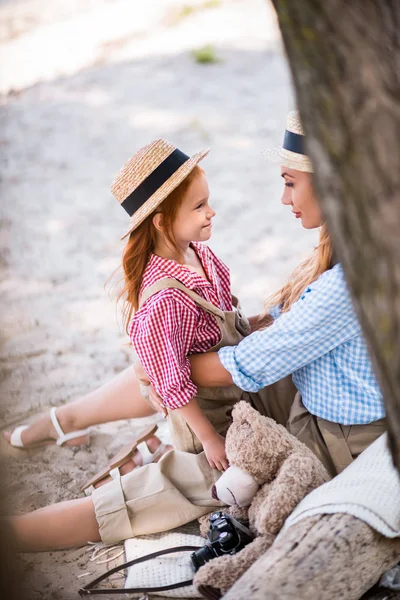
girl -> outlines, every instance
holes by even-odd
[[[249,322],[241,315],[237,300],[231,295],[229,271],[203,242],[211,237],[214,210],[209,206],[208,182],[198,164],[209,152],[207,149],[190,158],[164,139],[156,140],[138,152],[123,167],[112,185],[115,197],[132,218],[128,232],[123,237],[130,236],[123,252],[124,286],[120,295],[124,300],[125,323],[137,356],[145,368],[150,383],[162,399],[167,412],[175,450],[164,455],[158,463],[148,464],[129,472],[134,466],[124,468],[124,478],[116,468],[109,472],[114,481],[92,489],[92,497],[87,499],[95,507],[102,539],[121,538],[170,529],[206,514],[222,504],[211,497],[210,490],[218,477],[218,472],[228,468],[223,439],[231,422],[230,414],[233,404],[241,398],[242,391],[233,384],[222,389],[197,388],[191,380],[188,354],[216,351],[225,346],[239,343],[250,332]],[[58,533],[48,537],[49,527],[36,529],[33,548],[44,549],[57,545]],[[134,388],[135,396],[130,398],[136,416],[142,415],[144,400]],[[128,510],[122,509],[122,497],[134,499]],[[75,529],[70,521],[64,525],[62,537]],[[83,515],[78,509],[73,520],[77,527]],[[162,497],[162,510],[154,501]],[[81,437],[84,429],[74,433]]]
[[[233,403],[240,398],[240,391],[234,386],[224,390],[198,391],[190,378],[190,365],[187,357],[194,353],[216,350],[226,344],[238,343],[248,331],[248,324],[231,301],[229,270],[202,242],[210,240],[215,212],[210,206],[207,179],[197,163],[208,154],[208,149],[190,158],[166,141],[159,139],[139,151],[124,166],[112,185],[113,194],[131,217],[130,228],[123,238],[129,236],[123,255],[125,283],[120,295],[124,300],[125,324],[135,351],[145,368],[152,385],[163,400],[163,406],[167,408],[175,449],[197,453],[203,450],[211,467],[221,471],[227,468],[223,436],[230,422],[228,415]],[[109,480],[106,475],[117,476],[116,466],[125,474],[140,462],[138,455],[129,465],[126,461],[132,451],[131,447],[114,458],[109,467],[92,478],[83,489],[87,492]],[[153,453],[150,457],[154,462],[165,450],[153,435],[154,427],[139,438],[145,440]],[[70,444],[85,441],[87,431],[80,429],[67,435]],[[60,432],[58,443],[67,439],[57,418],[62,409],[50,415],[56,431]],[[143,399],[136,397],[131,400],[137,405],[137,416],[143,416]],[[16,437],[23,435],[23,426],[14,431],[11,441],[15,446]],[[141,445],[142,455],[147,450]],[[100,422],[108,419],[100,416]]]
[[[224,447],[224,435],[229,424],[229,412],[233,403],[240,398],[240,391],[233,385],[229,390],[199,391],[190,379],[189,355],[214,350],[228,344],[236,343],[249,331],[246,322],[233,307],[228,269],[202,242],[210,240],[215,212],[209,204],[209,192],[206,177],[197,163],[208,154],[208,149],[190,158],[164,140],[156,140],[133,156],[122,169],[111,188],[116,198],[132,217],[130,227],[124,237],[130,236],[122,257],[126,283],[120,295],[125,298],[124,315],[133,347],[148,376],[149,380],[167,407],[175,449],[197,453],[203,450],[211,467],[221,471],[228,467]]]

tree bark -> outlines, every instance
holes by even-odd
[[[382,573],[394,566],[400,559],[400,538],[390,539],[384,537],[360,520],[349,515],[335,514],[307,518],[294,525],[284,532],[268,551],[256,561],[226,594],[224,600],[298,600],[345,598],[347,600],[357,600],[378,581]]]
[[[306,135],[306,148],[314,163],[316,187],[335,249],[342,264],[371,355],[384,398],[388,420],[389,443],[395,465],[400,469],[400,6],[399,0],[273,0],[291,69],[299,107]]]

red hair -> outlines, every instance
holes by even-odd
[[[138,308],[143,275],[151,255],[154,250],[157,237],[157,231],[153,223],[154,213],[162,213],[162,224],[163,232],[171,246],[179,252],[172,230],[178,211],[182,204],[189,187],[195,178],[204,172],[197,164],[186,178],[174,189],[160,205],[157,210],[150,214],[130,235],[123,252],[122,263],[124,275],[124,285],[118,296],[118,300],[123,300],[122,310],[124,325],[127,332],[132,315]]]

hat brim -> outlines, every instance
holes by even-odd
[[[195,154],[186,161],[149,199],[132,215],[129,229],[121,238],[122,241],[143,222],[167,197],[189,174],[200,161],[208,155],[210,147]]]
[[[311,160],[307,155],[299,154],[292,152],[281,147],[277,148],[268,149],[262,152],[262,155],[272,162],[288,168],[305,172],[313,173],[313,168]]]

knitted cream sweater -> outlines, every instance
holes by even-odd
[[[304,518],[320,514],[344,513],[352,515],[365,522],[386,537],[391,538],[400,537],[400,477],[393,465],[391,455],[387,446],[387,434],[385,433],[372,444],[350,465],[340,474],[330,481],[316,489],[303,499],[286,521],[282,531]]]

